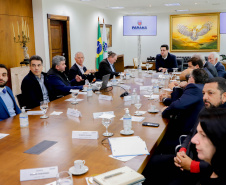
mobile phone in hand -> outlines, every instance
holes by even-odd
[[[159,127],[159,123],[155,123],[147,122],[143,122],[142,125],[145,126],[155,127]]]

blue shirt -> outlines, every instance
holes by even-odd
[[[48,92],[45,86],[44,81],[44,76],[45,75],[41,74],[41,78],[40,78],[36,76],[35,76],[39,83],[42,91],[43,96],[43,100],[49,102],[49,99]]]
[[[113,64],[112,64],[107,60],[110,65],[112,71],[115,72],[114,67],[113,69]]]
[[[12,99],[6,90],[6,93],[3,93],[2,90],[6,88],[1,88],[0,91],[0,96],[5,104],[7,108],[10,115],[10,117],[12,117],[16,115],[16,113],[14,107],[14,103]]]

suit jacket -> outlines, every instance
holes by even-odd
[[[68,75],[69,80],[71,80],[75,79],[76,74],[77,75],[81,76],[84,81],[79,82],[75,82],[75,85],[83,85],[85,84],[85,80],[88,79],[90,83],[91,81],[92,83],[93,78],[94,80],[94,75],[92,74],[88,74],[86,75],[82,74],[82,73],[76,63],[70,68],[69,73],[69,77]],[[85,73],[87,70],[87,69],[84,65],[83,70]]]
[[[43,94],[39,83],[34,74],[30,71],[24,78],[21,85],[21,89],[23,97],[23,101],[26,107],[26,108],[30,109],[35,107],[40,106],[40,102],[43,101]],[[42,73],[44,76],[44,84],[48,92],[49,100],[51,101],[54,99],[52,90],[48,83],[48,81],[47,74],[42,72]]]
[[[208,68],[204,67],[206,68],[202,68],[207,72],[208,76],[209,79],[214,78],[214,77],[210,71],[209,72]]]
[[[62,73],[56,70],[51,68],[48,72],[47,74],[48,76],[48,85],[50,86],[54,93],[54,97],[57,98],[61,96],[64,96],[70,94],[70,90],[73,89],[78,89],[82,90],[83,88],[83,86],[73,86],[73,84],[77,81],[74,79],[71,81],[70,82],[64,72]]]
[[[213,77],[217,77],[218,75],[216,68],[215,69],[214,65],[207,61],[203,67],[208,69],[209,71],[213,76]]]
[[[218,77],[224,77],[224,76],[226,72],[225,73],[225,68],[223,64],[221,62],[217,62],[217,64],[215,66],[216,69],[218,74]]]
[[[98,70],[99,76],[99,77],[101,80],[103,76],[107,74],[111,74],[110,77],[111,78],[113,78],[114,75],[117,76],[119,75],[119,72],[113,72],[108,61],[107,62],[107,58],[105,59],[104,59],[100,62],[99,67],[99,72]],[[114,64],[113,66],[114,70],[115,70]]]
[[[1,121],[10,117],[10,115],[6,106],[4,102],[0,96],[0,121]],[[10,88],[6,86],[6,89],[8,93],[12,99],[14,104],[14,107],[16,114],[20,114],[21,112],[21,111],[17,105],[13,94]]]
[[[161,55],[161,54],[156,55],[156,71],[158,72],[160,67],[167,68],[168,70],[168,72],[172,72],[174,70],[171,68],[178,68],[178,65],[176,60],[176,56],[170,53],[168,53],[168,55],[165,61],[164,59],[163,59]]]
[[[172,97],[173,101],[172,102],[162,113],[162,117],[170,119],[168,126],[168,129],[166,133],[167,137],[178,140],[178,137],[183,134],[188,134],[189,132],[196,122],[198,118],[198,115],[200,111],[203,107],[204,105],[203,100],[203,96],[202,91],[204,84],[194,84],[192,83],[187,85],[183,91],[182,95],[179,93],[172,94],[172,96],[180,96],[178,97]]]

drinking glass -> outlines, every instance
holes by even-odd
[[[44,113],[44,115],[39,118],[41,118],[46,119],[44,118],[48,118],[48,116],[46,114],[48,107],[48,102],[46,101],[41,101],[40,104],[40,108]]]
[[[95,83],[97,88],[98,88],[98,91],[96,91],[97,94],[101,94],[100,89],[102,85],[103,81],[98,81]]]
[[[148,87],[147,91],[149,92],[150,98],[149,97],[150,101],[152,99],[153,91],[153,86],[149,86],[151,87]]]
[[[108,132],[107,128],[108,128],[112,121],[112,120],[108,118],[104,118],[102,119],[102,123],[106,128],[106,132],[102,134],[104,135],[102,136],[111,136],[114,134],[109,132]]]
[[[137,109],[137,112],[136,110],[135,115],[139,116],[142,115],[139,111],[140,107],[141,109],[142,103],[141,105],[140,99],[137,99],[134,105]]]
[[[63,172],[58,173],[56,177],[56,185],[73,185],[73,183],[72,174],[70,172],[66,171],[61,171]]]
[[[147,73],[149,68],[149,63],[146,63]]]
[[[77,101],[78,92],[72,92],[73,101],[70,103],[74,105],[79,103]]]
[[[120,83],[125,83],[123,82],[124,76],[124,74],[122,72],[120,75]]]

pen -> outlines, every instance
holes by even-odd
[[[104,179],[106,179],[119,175],[125,173],[123,172],[117,172],[117,173],[109,175],[104,177]]]

